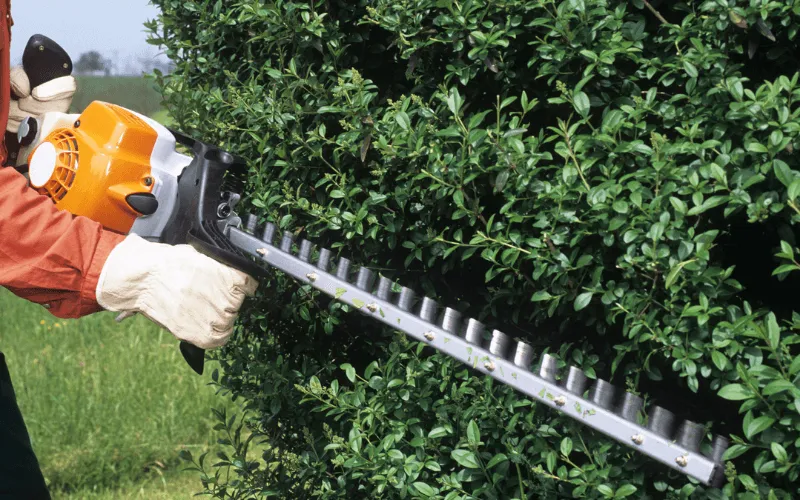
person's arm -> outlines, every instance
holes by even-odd
[[[75,217],[68,213],[59,211],[51,201],[28,187],[26,179],[14,169],[0,166],[0,284],[19,296],[34,302],[48,305],[50,312],[57,317],[76,318],[101,310],[96,299],[96,288],[98,277],[109,253],[124,237],[105,230],[100,224],[85,218]],[[7,0],[0,0],[0,124],[4,132],[9,117],[10,99],[10,12]],[[0,165],[4,165],[6,158],[5,145],[0,145]]]
[[[13,168],[0,168],[0,269],[0,284],[16,295],[39,304],[49,304],[49,310],[55,317],[76,318],[102,310],[96,299],[96,287],[101,270],[111,250],[123,240],[124,236],[105,230],[99,223],[83,217],[75,217],[67,212],[58,210],[51,201],[28,187],[26,179]]]

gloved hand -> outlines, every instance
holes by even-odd
[[[29,79],[22,66],[18,66],[11,69],[10,74],[10,85],[12,90],[7,131],[16,134],[20,124],[24,119],[30,116],[35,117],[47,112],[67,113],[77,90],[77,80],[72,76],[65,76],[51,80],[31,89]]]
[[[131,233],[111,251],[101,272],[96,291],[97,302],[106,310],[127,313],[139,312],[177,337],[205,350],[225,345],[232,332],[235,319],[246,296],[253,296],[259,283],[251,276],[217,262],[188,245],[170,245],[150,242]]]

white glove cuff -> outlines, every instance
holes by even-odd
[[[44,83],[31,90],[31,95],[38,101],[46,102],[72,98],[77,90],[77,80],[72,76],[66,76],[57,78]]]

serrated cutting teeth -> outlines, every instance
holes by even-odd
[[[313,250],[313,244],[309,241],[305,239],[301,241],[299,254],[298,257],[301,261],[305,262],[309,262],[311,254]]]
[[[534,353],[531,346],[523,342],[518,342],[515,352],[514,357],[513,363],[517,366],[526,369],[530,369],[530,367],[533,362]]]
[[[729,439],[721,435],[715,435],[712,444],[712,450],[709,456],[710,459],[716,463],[721,464],[723,456],[729,446]]]
[[[442,315],[441,326],[442,330],[446,331],[450,333],[456,333],[458,328],[461,316],[460,312],[454,309],[450,308],[446,308]]]
[[[286,253],[291,253],[291,249],[294,238],[292,232],[286,231],[283,236],[281,240],[280,246],[280,250]]]
[[[466,324],[464,336],[465,340],[469,343],[478,346],[482,345],[482,338],[484,330],[484,325],[480,322],[472,318],[469,318]]]
[[[679,428],[676,440],[678,444],[688,450],[695,452],[699,452],[701,443],[704,435],[705,427],[697,423],[688,420],[684,420]]]
[[[643,406],[643,399],[637,395],[627,392],[623,396],[618,415],[625,419],[632,422],[638,423],[638,416]]]
[[[647,428],[653,432],[664,438],[671,439],[675,419],[675,415],[671,412],[659,406],[655,406],[651,411],[649,415]]]
[[[489,352],[494,355],[502,358],[506,358],[506,354],[510,343],[510,339],[507,335],[497,329],[493,330],[489,346]]]
[[[404,311],[410,311],[413,305],[414,300],[415,296],[415,292],[411,289],[407,287],[402,287],[398,295],[397,304],[398,308]]]
[[[380,276],[378,282],[376,293],[375,292],[376,297],[382,300],[389,301],[390,299],[392,285],[392,281],[384,276]]]
[[[276,232],[276,227],[274,223],[269,222],[265,226],[264,231],[262,237],[262,241],[272,246],[275,236]]]
[[[544,354],[542,357],[539,373],[540,377],[551,382],[556,382],[557,368],[557,360],[553,357],[548,354]]]
[[[349,282],[350,261],[347,258],[341,257],[338,262],[336,269],[336,277],[345,282]]]
[[[361,267],[358,272],[356,283],[356,287],[361,290],[366,291],[371,291],[372,286],[374,281],[374,272],[365,267]]]
[[[588,383],[588,379],[584,372],[579,368],[574,366],[570,366],[566,380],[564,384],[565,389],[569,392],[582,397],[582,396],[586,390]]]
[[[607,381],[597,378],[589,393],[589,400],[603,408],[609,410],[613,407],[613,402],[616,388]]]
[[[324,272],[327,272],[330,266],[330,264],[332,253],[329,249],[325,248],[320,249],[319,257],[317,262],[316,267]]]
[[[533,347],[523,342],[513,343],[508,335],[496,329],[490,331],[475,318],[462,318],[457,309],[440,307],[432,298],[422,296],[417,300],[414,291],[407,287],[397,288],[391,280],[380,275],[377,286],[373,287],[376,273],[360,265],[357,273],[351,273],[351,262],[346,258],[333,259],[333,252],[322,247],[315,265],[310,262],[315,246],[308,241],[297,238],[298,255],[293,255],[294,238],[287,231],[279,245],[272,245],[278,229],[274,223],[265,224],[262,242],[256,235],[242,229],[237,217],[236,225],[228,220],[225,234],[230,244],[249,255],[261,257],[259,263],[273,267],[305,283],[312,283],[315,288],[339,301],[356,305],[361,312],[428,345],[548,406],[553,406],[578,422],[599,431],[681,473],[718,488],[725,479],[725,469],[722,459],[730,443],[727,437],[716,435],[710,446],[704,444],[705,427],[692,421],[677,422],[675,415],[661,407],[653,406],[646,418],[646,427],[638,422],[645,417],[642,398],[598,378],[591,386],[586,373],[574,365],[561,372],[556,354],[543,354],[538,362]],[[351,287],[350,274],[356,274]]]
[[[423,297],[419,310],[419,317],[424,320],[430,323],[434,321],[438,305],[434,300],[426,296],[427,297]]]
[[[258,217],[254,214],[248,213],[246,217],[245,231],[251,234],[254,234],[256,229]]]

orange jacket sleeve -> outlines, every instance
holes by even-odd
[[[85,217],[76,217],[67,212],[58,210],[50,200],[28,187],[26,178],[14,169],[4,167],[7,154],[5,144],[0,144],[0,286],[6,287],[14,294],[33,302],[45,305],[53,315],[63,318],[76,318],[102,310],[96,301],[96,287],[99,275],[109,253],[125,236],[105,230],[100,224]],[[9,112],[10,84],[9,80],[10,4],[9,0],[0,0],[0,126],[0,138],[4,137]]]

